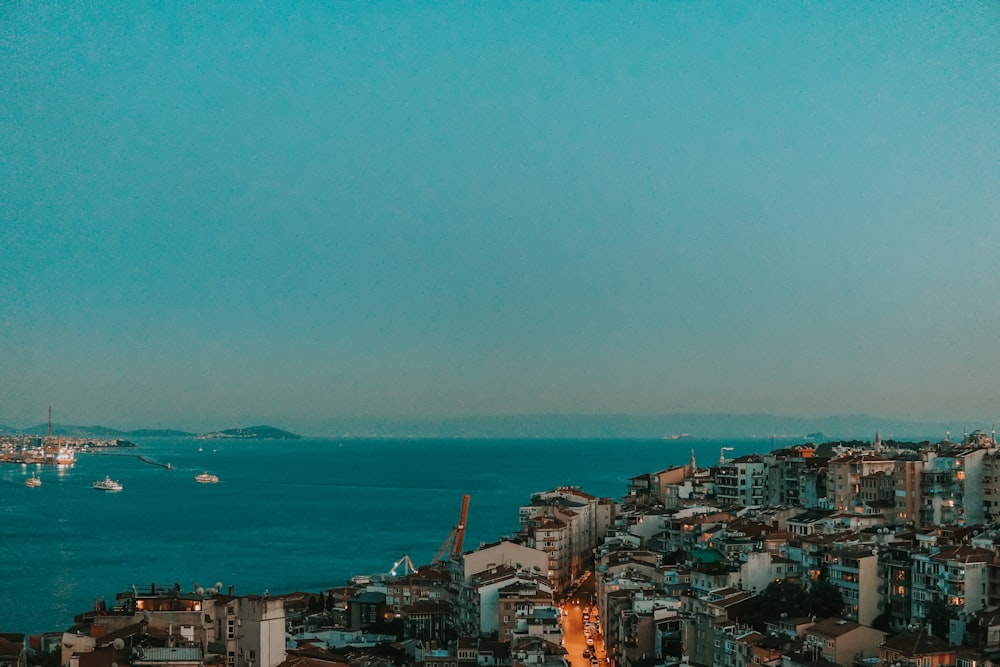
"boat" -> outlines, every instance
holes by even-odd
[[[119,491],[123,490],[123,486],[120,482],[113,480],[107,475],[104,480],[97,481],[92,484],[93,489],[108,491]]]
[[[29,487],[38,487],[42,485],[42,480],[33,473],[32,472],[32,476],[27,478],[25,481],[25,485]]]
[[[210,474],[206,471],[196,476],[195,480],[200,483],[216,483],[220,480],[216,475]]]

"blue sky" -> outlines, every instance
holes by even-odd
[[[37,6],[16,2],[0,6],[0,416],[17,427],[42,421],[50,403],[64,422],[199,429],[263,421],[305,431],[326,418],[368,415],[412,417],[536,413],[766,412],[804,417],[857,412],[912,419],[995,419],[998,414],[1000,239],[1000,12],[994,3],[171,3],[58,2]]]

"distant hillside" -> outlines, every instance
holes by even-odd
[[[175,429],[145,429],[123,430],[100,426],[89,426],[52,424],[52,436],[70,438],[121,439],[143,437],[170,437],[252,439],[300,439],[300,435],[269,426],[257,426],[231,429],[199,435],[193,433]],[[20,429],[0,425],[0,435],[42,436],[48,433],[48,424],[46,423]]]
[[[52,435],[73,438],[82,438],[89,437],[93,438],[110,439],[125,437],[128,432],[98,425],[92,426],[53,424],[52,426]],[[48,423],[43,423],[24,429],[20,429],[15,432],[19,435],[44,435],[48,433]]]
[[[201,439],[278,439],[282,440],[301,439],[300,435],[269,426],[265,425],[242,428],[236,428],[215,432],[202,434],[195,437]]]

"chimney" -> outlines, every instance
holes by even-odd
[[[231,584],[228,588],[228,592],[229,596],[233,597],[235,596],[234,591],[234,586],[232,585]]]

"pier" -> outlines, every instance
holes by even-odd
[[[145,463],[168,470],[172,470],[172,465],[168,463],[165,464],[157,462],[143,455],[138,455],[139,460]]]

